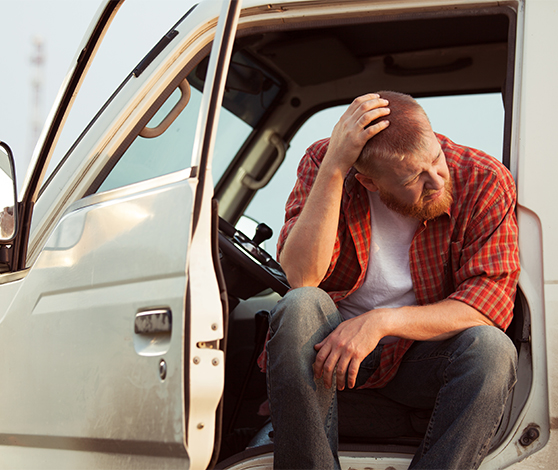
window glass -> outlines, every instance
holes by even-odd
[[[192,90],[190,100],[187,106],[166,131],[160,136],[153,138],[146,138],[138,136],[120,159],[98,190],[100,192],[116,188],[166,174],[188,167],[190,163],[188,156],[191,152],[201,98],[201,94],[196,90]],[[176,90],[166,101],[147,125],[152,128],[157,126],[173,107],[180,97],[180,91]]]
[[[165,0],[163,9],[160,3],[143,0],[127,0],[120,8],[105,36],[81,87],[61,134],[48,167],[44,184],[48,181],[48,177],[58,165],[80,135],[89,122],[93,122],[98,111],[122,81],[129,77],[132,70],[159,41],[177,21],[182,22],[193,3],[182,0]],[[70,41],[68,63],[86,29],[83,29],[76,38],[77,42]],[[87,3],[102,3],[98,2],[54,2],[68,5],[60,8],[68,9],[70,3],[79,3],[80,7]],[[51,94],[53,100],[58,91],[58,87],[64,75],[55,81],[56,87]],[[57,68],[64,74],[68,66],[59,64]],[[138,25],[150,25],[141,29],[141,34],[138,34]],[[88,19],[82,27],[85,28],[91,19]],[[66,27],[61,34],[67,35]]]
[[[272,75],[263,67],[240,50],[233,55],[224,94],[213,157],[212,168],[213,182],[217,183],[243,144],[271,107],[278,100],[281,90],[281,81]],[[105,191],[183,169],[190,165],[202,93],[209,59],[205,57],[186,78],[191,87],[190,102],[167,130],[160,136],[153,138],[146,138],[138,136],[113,169],[98,191]],[[151,120],[147,127],[154,128],[161,122],[180,98],[180,93],[177,89],[166,101]]]
[[[434,131],[446,136],[456,143],[479,149],[502,161],[504,118],[503,100],[500,93],[493,93],[489,94],[463,95],[439,97],[421,98],[417,100],[429,117]]]
[[[503,129],[504,115],[501,95],[497,93],[488,94],[452,96],[429,98],[422,98],[418,100],[428,114],[434,131],[445,135],[456,143],[480,149],[502,160]],[[329,137],[334,126],[347,107],[339,106],[324,110],[315,114],[301,127],[292,140],[284,162],[268,185],[256,193],[244,214],[258,222],[264,222],[273,229],[273,237],[266,242],[265,249],[275,256],[277,238],[284,221],[284,205],[295,183],[297,166],[307,147],[317,140]]]
[[[166,131],[160,136],[153,138],[146,138],[138,136],[120,159],[97,191],[101,192],[120,187],[177,171],[190,166],[197,121],[201,99],[201,93],[196,89],[192,87],[190,100],[187,106]],[[212,169],[213,180],[217,181],[252,130],[250,126],[227,110],[222,108],[219,122],[217,139],[214,151],[214,163]],[[180,97],[180,93],[177,89],[166,101],[150,121],[147,127],[156,127],[173,107]]]

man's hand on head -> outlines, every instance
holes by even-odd
[[[351,168],[358,158],[366,142],[389,125],[389,121],[383,120],[371,126],[368,125],[375,120],[390,113],[388,106],[389,102],[376,94],[368,94],[356,98],[351,104],[335,126],[332,133],[324,164],[329,165],[336,165],[344,174]]]

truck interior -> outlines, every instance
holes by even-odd
[[[263,220],[247,223],[247,208],[263,193],[268,200],[285,201],[292,186],[280,185],[282,190],[264,193],[285,161],[286,149],[304,123],[319,111],[350,103],[357,96],[379,90],[397,90],[417,97],[477,96],[489,93],[500,95],[504,110],[501,161],[510,167],[510,142],[513,95],[516,19],[514,9],[504,6],[482,8],[472,7],[390,13],[371,11],[369,15],[307,17],[304,21],[283,22],[278,20],[258,24],[240,23],[228,76],[212,171],[219,208],[219,258],[226,288],[228,308],[228,335],[226,343],[226,373],[222,412],[221,436],[216,440],[215,458],[223,468],[238,459],[272,450],[272,431],[265,405],[267,399],[265,377],[256,364],[265,338],[267,313],[289,286],[275,258],[275,246],[264,244],[270,233]],[[493,449],[504,440],[528,396],[532,375],[530,357],[530,321],[527,301],[518,290],[514,320],[507,332],[516,344],[520,358],[519,380],[492,444]],[[178,84],[186,80],[191,90],[190,102],[185,109],[193,108],[204,83],[208,60],[209,45],[183,71],[142,121],[142,126],[147,126],[165,106],[173,107],[182,93],[175,92]],[[416,410],[417,425],[415,435],[384,438],[366,442],[343,438],[341,448],[370,452],[413,454],[420,441],[429,410]],[[143,137],[134,135],[90,190],[90,194],[121,185],[115,178],[119,166],[130,168],[126,161]],[[168,137],[167,131],[151,141]],[[160,170],[162,174],[173,170],[171,166]],[[293,179],[296,166],[291,169]]]

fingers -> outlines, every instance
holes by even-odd
[[[381,117],[389,115],[390,109],[386,106],[390,103],[376,94],[369,94],[358,97],[354,100],[334,127],[327,152],[322,165],[337,167],[344,175],[354,164],[368,140],[388,126],[389,122]]]
[[[315,367],[315,377],[319,379],[321,377],[326,388],[330,388],[335,384],[338,390],[344,390],[347,385],[350,388],[354,388],[361,361],[358,357],[347,354],[340,355],[330,352],[326,359],[320,358],[319,361],[323,365],[319,366],[319,376],[316,376],[316,372],[317,368]]]
[[[348,110],[355,120],[357,120],[360,126],[364,127],[370,124],[374,120],[390,113],[388,106],[390,102],[376,94],[369,94],[356,98],[351,104]]]
[[[314,370],[314,375],[316,379],[322,378],[326,388],[331,388],[333,382],[333,378],[339,358],[338,352],[332,348],[327,337],[325,340],[314,346],[318,351],[315,362],[313,366]]]
[[[376,123],[365,128],[365,131],[367,131],[366,137],[367,141],[376,135],[389,126],[390,122],[387,120],[383,120],[381,121]],[[387,114],[389,114],[389,109],[385,108],[383,108],[387,110]]]
[[[356,381],[361,361],[356,361],[352,360],[350,364],[348,372],[347,380],[347,384],[350,389],[354,388],[356,384]]]
[[[336,385],[338,390],[344,390],[346,383],[346,377],[348,364],[349,362],[347,358],[341,357],[337,364],[337,368],[335,373],[336,375]]]
[[[330,349],[329,347],[324,348],[324,346],[327,342],[327,338],[313,347],[318,351],[315,361],[313,365],[314,373],[315,378],[318,379],[322,377],[324,370],[324,365],[329,355]]]
[[[381,337],[386,336],[378,329],[373,310],[358,316],[344,321],[339,325],[322,341],[314,346],[317,352],[314,364],[314,375],[316,379],[322,379],[326,387],[330,388],[334,384],[338,390],[343,390],[347,385],[350,389],[355,387],[357,377],[362,360],[376,347]]]
[[[349,106],[341,118],[342,128],[346,131],[362,131],[375,120],[390,113],[389,105],[389,101],[376,94],[368,94],[356,98]]]
[[[380,99],[379,102],[381,107],[376,107],[364,112],[360,118],[359,123],[366,132],[365,138],[369,139],[388,126],[390,121],[386,120],[381,120],[377,122],[379,119],[390,114],[390,109],[386,106],[389,104],[387,100]]]
[[[373,127],[369,125],[379,119],[390,114],[390,110],[387,106],[389,103],[385,100],[379,100],[383,102],[381,107],[376,107],[367,111],[364,111],[360,118],[359,123],[363,128]],[[379,122],[387,122],[383,120]]]
[[[350,117],[348,117],[348,127],[353,129],[354,133],[352,137],[356,139],[359,146],[363,146],[368,140],[389,126],[389,120],[380,118],[390,115],[389,101],[382,98],[376,94],[370,94],[359,97],[353,101],[349,108]]]
[[[318,352],[313,366],[315,379],[322,378],[326,388],[331,388],[334,383],[338,390],[344,390],[347,384],[350,389],[354,387],[360,364],[362,360],[357,350],[349,345],[346,347],[338,346],[334,346],[330,336],[314,347]]]

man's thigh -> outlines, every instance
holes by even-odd
[[[435,403],[438,386],[437,380],[431,380],[432,376],[437,374],[439,366],[436,360],[430,359],[421,364],[420,368],[411,367],[407,368],[402,365],[394,378],[386,387],[379,389],[365,389],[345,390],[338,393],[339,421],[339,433],[342,438],[355,438],[376,439],[402,437],[421,437],[425,430],[433,407]],[[406,354],[404,359],[410,357],[412,362],[424,356],[437,356],[436,351],[439,345],[435,343],[423,343],[415,342]],[[424,386],[424,382],[428,382],[428,393],[419,390]],[[420,401],[416,399],[417,395],[421,396]],[[425,381],[425,375],[429,377]]]
[[[406,353],[395,377],[382,389],[378,389],[381,394],[398,402],[414,408],[433,408],[440,390],[454,380],[459,380],[463,387],[474,389],[479,377],[495,377],[500,374],[504,375],[515,354],[515,347],[503,331],[491,326],[479,326],[467,329],[446,340],[436,341],[415,342]]]
[[[416,436],[424,431],[430,414],[435,405],[440,389],[452,379],[451,374],[460,373],[447,368],[458,356],[465,357],[463,375],[467,384],[467,374],[476,369],[489,369],[480,372],[485,374],[490,372],[490,368],[500,369],[499,351],[508,349],[506,335],[492,326],[472,328],[444,341],[415,342],[405,355],[396,375],[384,388],[346,391],[338,393],[339,411],[340,435],[384,438]],[[502,361],[507,362],[506,355],[510,353],[504,351]]]
[[[449,356],[446,342],[415,342],[405,355],[396,375],[383,389],[364,389],[340,392],[338,396],[339,406],[340,434],[367,437],[390,437],[415,436],[424,426],[418,426],[413,416],[418,413],[423,419],[428,417],[434,406],[437,394],[442,384],[443,370]],[[424,410],[421,414],[418,410]]]

